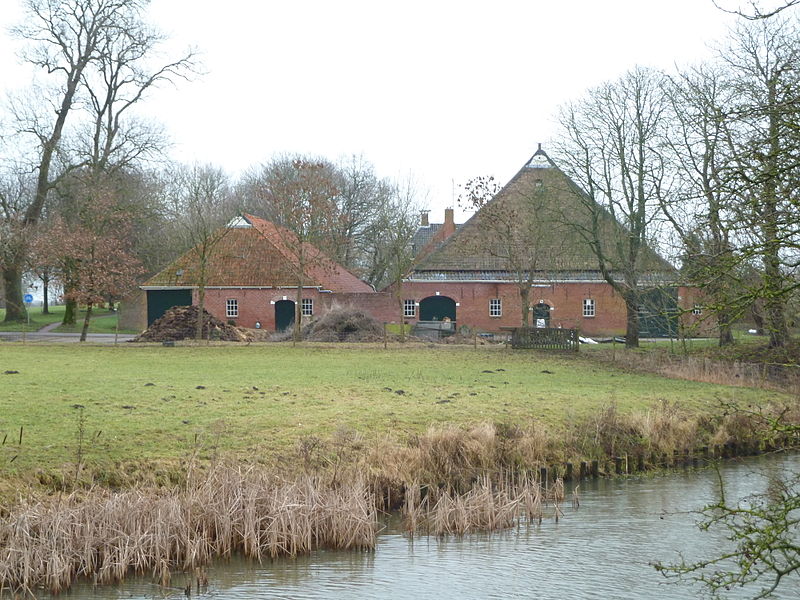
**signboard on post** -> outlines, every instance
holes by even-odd
[[[24,303],[29,304],[31,304],[33,301],[33,295],[28,293],[23,296]]]

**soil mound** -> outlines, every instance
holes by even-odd
[[[327,342],[362,342],[379,341],[383,339],[383,325],[361,309],[346,307],[334,307],[321,317],[303,328],[303,339],[310,341]]]
[[[199,312],[197,306],[176,306],[166,311],[162,317],[153,322],[147,330],[135,338],[133,342],[157,342],[195,339],[197,321]],[[203,312],[205,317],[202,335],[203,339],[240,342],[250,341],[249,336],[238,328],[223,322],[204,310]]]

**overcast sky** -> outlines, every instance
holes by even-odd
[[[617,77],[637,64],[665,68],[697,62],[711,55],[710,45],[722,39],[733,18],[715,8],[711,0],[630,0],[426,1],[384,2],[380,1],[152,0],[150,20],[169,36],[174,53],[191,46],[200,52],[205,74],[176,88],[164,87],[148,97],[147,112],[164,124],[173,141],[172,156],[179,160],[217,163],[234,175],[279,153],[296,152],[335,158],[356,153],[373,163],[380,176],[412,177],[429,192],[427,202],[438,222],[444,208],[454,203],[453,187],[474,176],[492,174],[503,184],[524,164],[540,142],[546,143],[555,131],[554,118],[560,104],[580,96],[587,88]],[[21,19],[20,0],[0,0],[0,90],[26,86],[31,76],[19,63],[6,29]]]

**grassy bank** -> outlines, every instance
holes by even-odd
[[[120,580],[132,571],[149,573],[165,582],[174,568],[191,572],[217,557],[239,552],[256,558],[307,552],[316,548],[373,548],[378,510],[401,509],[407,531],[442,534],[497,529],[542,519],[547,504],[558,505],[567,499],[562,481],[540,476],[539,467],[598,458],[601,471],[611,472],[610,458],[628,455],[630,466],[670,459],[705,444],[723,444],[731,440],[758,440],[768,426],[758,413],[776,414],[784,404],[791,408],[784,416],[799,420],[791,398],[776,392],[679,380],[626,371],[586,356],[555,356],[490,347],[417,346],[264,345],[158,346],[29,346],[0,344],[0,546],[13,550],[0,563],[0,585],[21,593],[40,585],[59,592],[83,575],[104,583]]]
[[[482,423],[495,423],[506,429],[541,429],[562,447],[575,443],[576,427],[636,414],[645,415],[656,407],[668,407],[675,415],[709,415],[721,412],[720,403],[762,404],[783,399],[779,393],[669,379],[653,375],[629,373],[579,357],[555,357],[534,353],[514,353],[497,348],[481,349],[419,346],[411,348],[270,345],[193,347],[125,346],[117,348],[61,346],[40,347],[0,344],[0,439],[0,473],[19,476],[36,472],[54,473],[80,461],[100,474],[127,465],[174,463],[195,455],[205,460],[221,454],[258,462],[295,461],[299,447],[305,460],[321,440],[357,440],[362,446],[389,440],[403,444],[434,426],[470,427]]]

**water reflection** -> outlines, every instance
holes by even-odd
[[[718,483],[715,471],[687,471],[669,475],[616,481],[599,480],[581,483],[581,509],[565,508],[565,517],[557,523],[549,519],[538,525],[500,533],[451,538],[419,537],[411,540],[392,524],[380,535],[374,553],[320,552],[295,559],[283,559],[260,564],[236,559],[208,567],[209,588],[191,597],[246,599],[256,598],[315,599],[324,598],[373,599],[421,599],[516,598],[559,599],[565,598],[680,599],[697,597],[701,590],[667,584],[647,563],[654,560],[675,561],[680,551],[689,560],[717,552],[727,543],[720,532],[700,532],[694,525],[696,518],[692,511],[715,499]],[[768,475],[800,469],[800,455],[780,455],[727,464],[722,469],[730,499],[766,490]],[[163,588],[144,578],[133,578],[119,586],[94,587],[79,584],[61,598],[122,599],[185,598],[183,587],[190,580],[178,573],[171,588]],[[800,586],[782,588],[779,598],[800,598]]]

